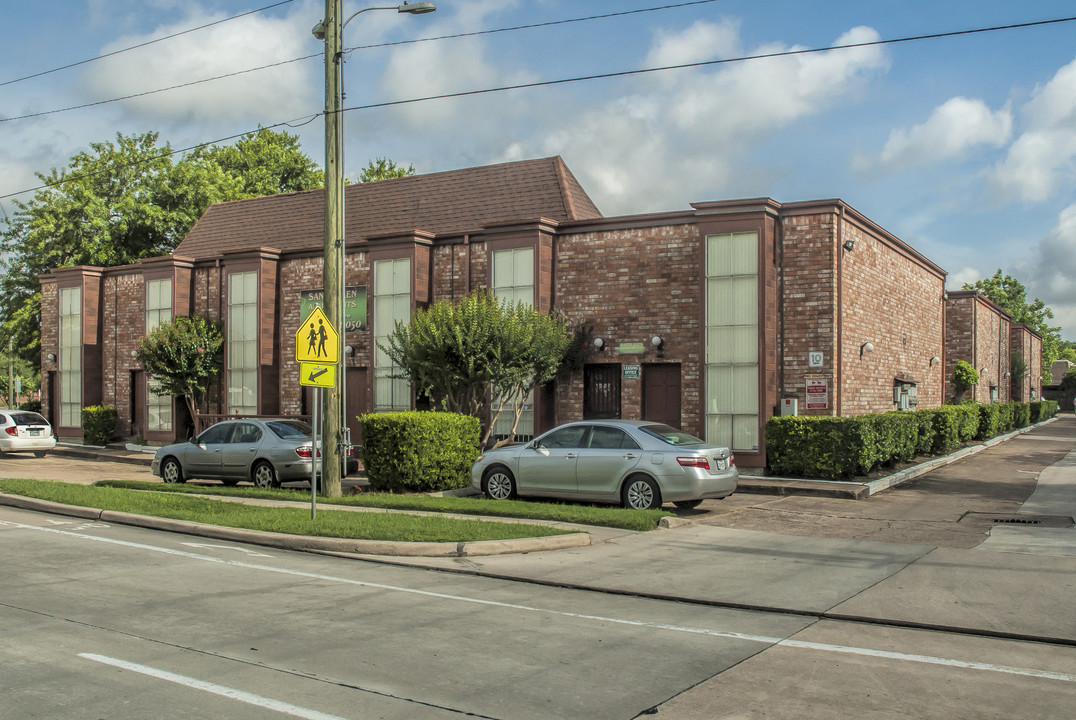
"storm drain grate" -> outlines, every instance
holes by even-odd
[[[1042,521],[1035,519],[1005,518],[994,518],[993,523],[1006,524],[1035,525],[1040,525]]]

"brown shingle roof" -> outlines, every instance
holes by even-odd
[[[345,214],[347,240],[350,244],[372,236],[423,230],[438,235],[454,235],[477,230],[486,225],[546,218],[560,222],[602,218],[601,213],[559,157],[500,164],[347,186]],[[323,248],[324,197],[322,189],[215,204],[209,207],[174,252],[197,260],[216,257],[226,253],[270,247],[289,252]]]

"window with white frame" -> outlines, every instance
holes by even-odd
[[[759,447],[758,272],[758,235],[755,231],[706,236],[706,440],[729,447],[733,450],[752,451]]]
[[[60,379],[59,395],[60,427],[80,427],[81,421],[82,365],[81,360],[81,289],[77,287],[59,289],[59,347],[58,368]]]
[[[405,378],[391,377],[401,371],[393,364],[388,354],[381,349],[380,345],[387,345],[388,336],[393,332],[397,322],[409,323],[411,312],[411,275],[409,258],[375,261],[373,297],[374,313],[374,388],[373,407],[375,412],[411,410],[412,390],[410,382]]]
[[[492,255],[492,294],[499,300],[514,305],[521,302],[529,306],[534,306],[534,249],[530,247],[494,251]],[[533,391],[523,400],[524,404],[516,430],[517,438],[533,437],[534,429]],[[493,434],[498,437],[509,435],[515,420],[515,405],[507,402],[494,427]]]
[[[257,346],[258,324],[257,271],[233,273],[228,276],[227,376],[228,390],[228,413],[233,414],[256,414],[258,410]]]
[[[148,280],[146,286],[147,295],[146,304],[146,330],[148,334],[161,325],[170,322],[172,318],[172,280],[168,279]],[[147,381],[146,401],[147,405],[146,431],[167,431],[172,429],[173,415],[173,398],[167,395],[162,396],[157,394],[160,384],[158,380],[150,377]]]

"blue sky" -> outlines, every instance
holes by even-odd
[[[607,216],[686,209],[690,202],[764,196],[784,202],[839,197],[949,271],[950,289],[1003,268],[1054,309],[1064,338],[1076,341],[1076,24],[1071,23],[750,61],[353,111],[346,115],[347,172],[352,175],[378,155],[427,172],[560,154]],[[720,0],[632,15],[436,41],[357,50],[346,61],[348,108],[519,84],[1012,24],[1076,15],[1072,1],[957,0],[890,3],[835,0]],[[288,120],[311,158],[323,163],[322,119],[313,119],[323,105],[322,61],[316,58],[231,78],[83,109],[0,122],[0,196],[35,187],[34,172],[62,166],[92,142],[153,129],[177,149]],[[322,52],[309,30],[324,15],[322,0],[297,0],[138,50],[0,87],[0,120],[112,99]],[[273,4],[274,0],[60,0],[50,3],[10,3],[4,13],[8,34],[0,50],[0,84]],[[676,4],[684,0],[439,0],[437,13],[417,17],[374,11],[358,16],[344,32],[347,47],[506,28]],[[344,2],[348,13],[370,5]]]

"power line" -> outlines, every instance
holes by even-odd
[[[604,19],[712,3],[719,0],[693,0],[688,2],[574,18],[510,27],[390,42],[346,48],[343,52],[351,53],[357,50],[364,50],[487,35]],[[79,105],[4,118],[0,118],[0,123],[29,119],[109,104],[206,83],[316,58],[324,57],[322,52],[309,55],[184,83],[168,87],[145,91],[111,99],[96,101]]]
[[[940,39],[1043,26],[1076,21],[1076,16],[1055,19],[939,33],[935,33],[891,39],[870,41],[818,48],[809,48],[691,63],[566,78],[444,94],[344,108],[336,112],[345,112],[392,107],[444,99],[449,99],[590,81],[744,62],[758,60],[797,56],[844,50]],[[162,157],[168,157],[236,139],[258,131],[248,130],[240,133],[157,155],[142,161],[147,163]],[[69,181],[93,176],[100,173],[84,173],[80,175],[65,176],[54,182],[11,193],[0,195],[0,200],[61,185]],[[268,129],[283,127],[296,127],[310,122],[326,113],[322,111],[311,115],[301,123],[297,120],[280,122],[267,126],[259,126]]]
[[[132,46],[100,55],[95,57],[79,61],[11,80],[0,82],[0,87],[43,76],[89,63],[151,45],[160,42],[240,18],[294,2],[294,0],[282,0],[273,4],[216,21],[151,40]]]

